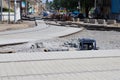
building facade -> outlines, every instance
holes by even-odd
[[[1,10],[0,14],[1,13],[0,17],[1,15],[1,21],[3,21],[12,22],[10,21],[18,22],[16,21],[21,19],[20,14],[20,0],[1,0],[1,5],[0,5],[2,10]]]
[[[20,17],[24,15],[22,14],[28,15],[31,9],[32,9],[32,13],[39,14],[41,13],[44,8],[43,9],[42,1],[40,0],[0,0],[1,1],[0,4],[0,11],[2,6],[2,11],[0,13],[0,20],[3,21],[16,21],[22,19],[22,17]],[[7,9],[7,11],[3,11],[6,10]],[[24,5],[23,3],[24,1]]]
[[[114,18],[120,21],[120,0],[111,0],[111,8],[112,18]]]
[[[24,4],[21,9],[22,9],[22,14],[28,15],[29,14],[40,14],[44,8],[43,7],[42,0],[22,0],[22,4]]]
[[[120,0],[97,0],[97,6],[101,7],[101,13],[102,13],[106,16],[107,14],[107,18],[112,19],[120,20]]]
[[[84,14],[85,12],[86,17],[88,17],[90,9],[92,8],[96,8],[96,6],[100,14],[99,17],[101,15],[100,19],[101,18],[111,19],[115,19],[120,20],[120,0],[85,0],[83,1],[81,0],[81,4],[82,10],[81,10]]]

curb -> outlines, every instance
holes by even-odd
[[[61,38],[72,35],[80,32],[84,30],[86,28],[82,27],[81,26],[81,30],[68,34],[61,36],[58,37]]]

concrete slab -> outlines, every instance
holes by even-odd
[[[38,26],[33,28],[28,29],[18,30],[12,31],[0,32],[0,36],[1,42],[0,40],[0,45],[7,44],[17,43],[26,42],[33,40],[48,39],[54,38],[67,35],[74,33],[75,33],[82,30],[84,28],[71,28],[69,27],[55,26],[44,24],[46,23],[40,20],[39,22],[38,20]]]

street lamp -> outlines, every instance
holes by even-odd
[[[78,2],[78,6],[79,12],[81,8],[80,1],[80,0]]]
[[[28,2],[29,1],[25,0],[25,8],[26,12],[25,12],[27,16],[28,10],[28,4],[27,6]]]
[[[95,0],[94,5],[95,9],[96,7],[96,0]]]

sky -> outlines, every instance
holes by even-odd
[[[44,2],[46,2],[46,0],[41,0]],[[47,0],[50,1],[54,1],[52,0]]]

